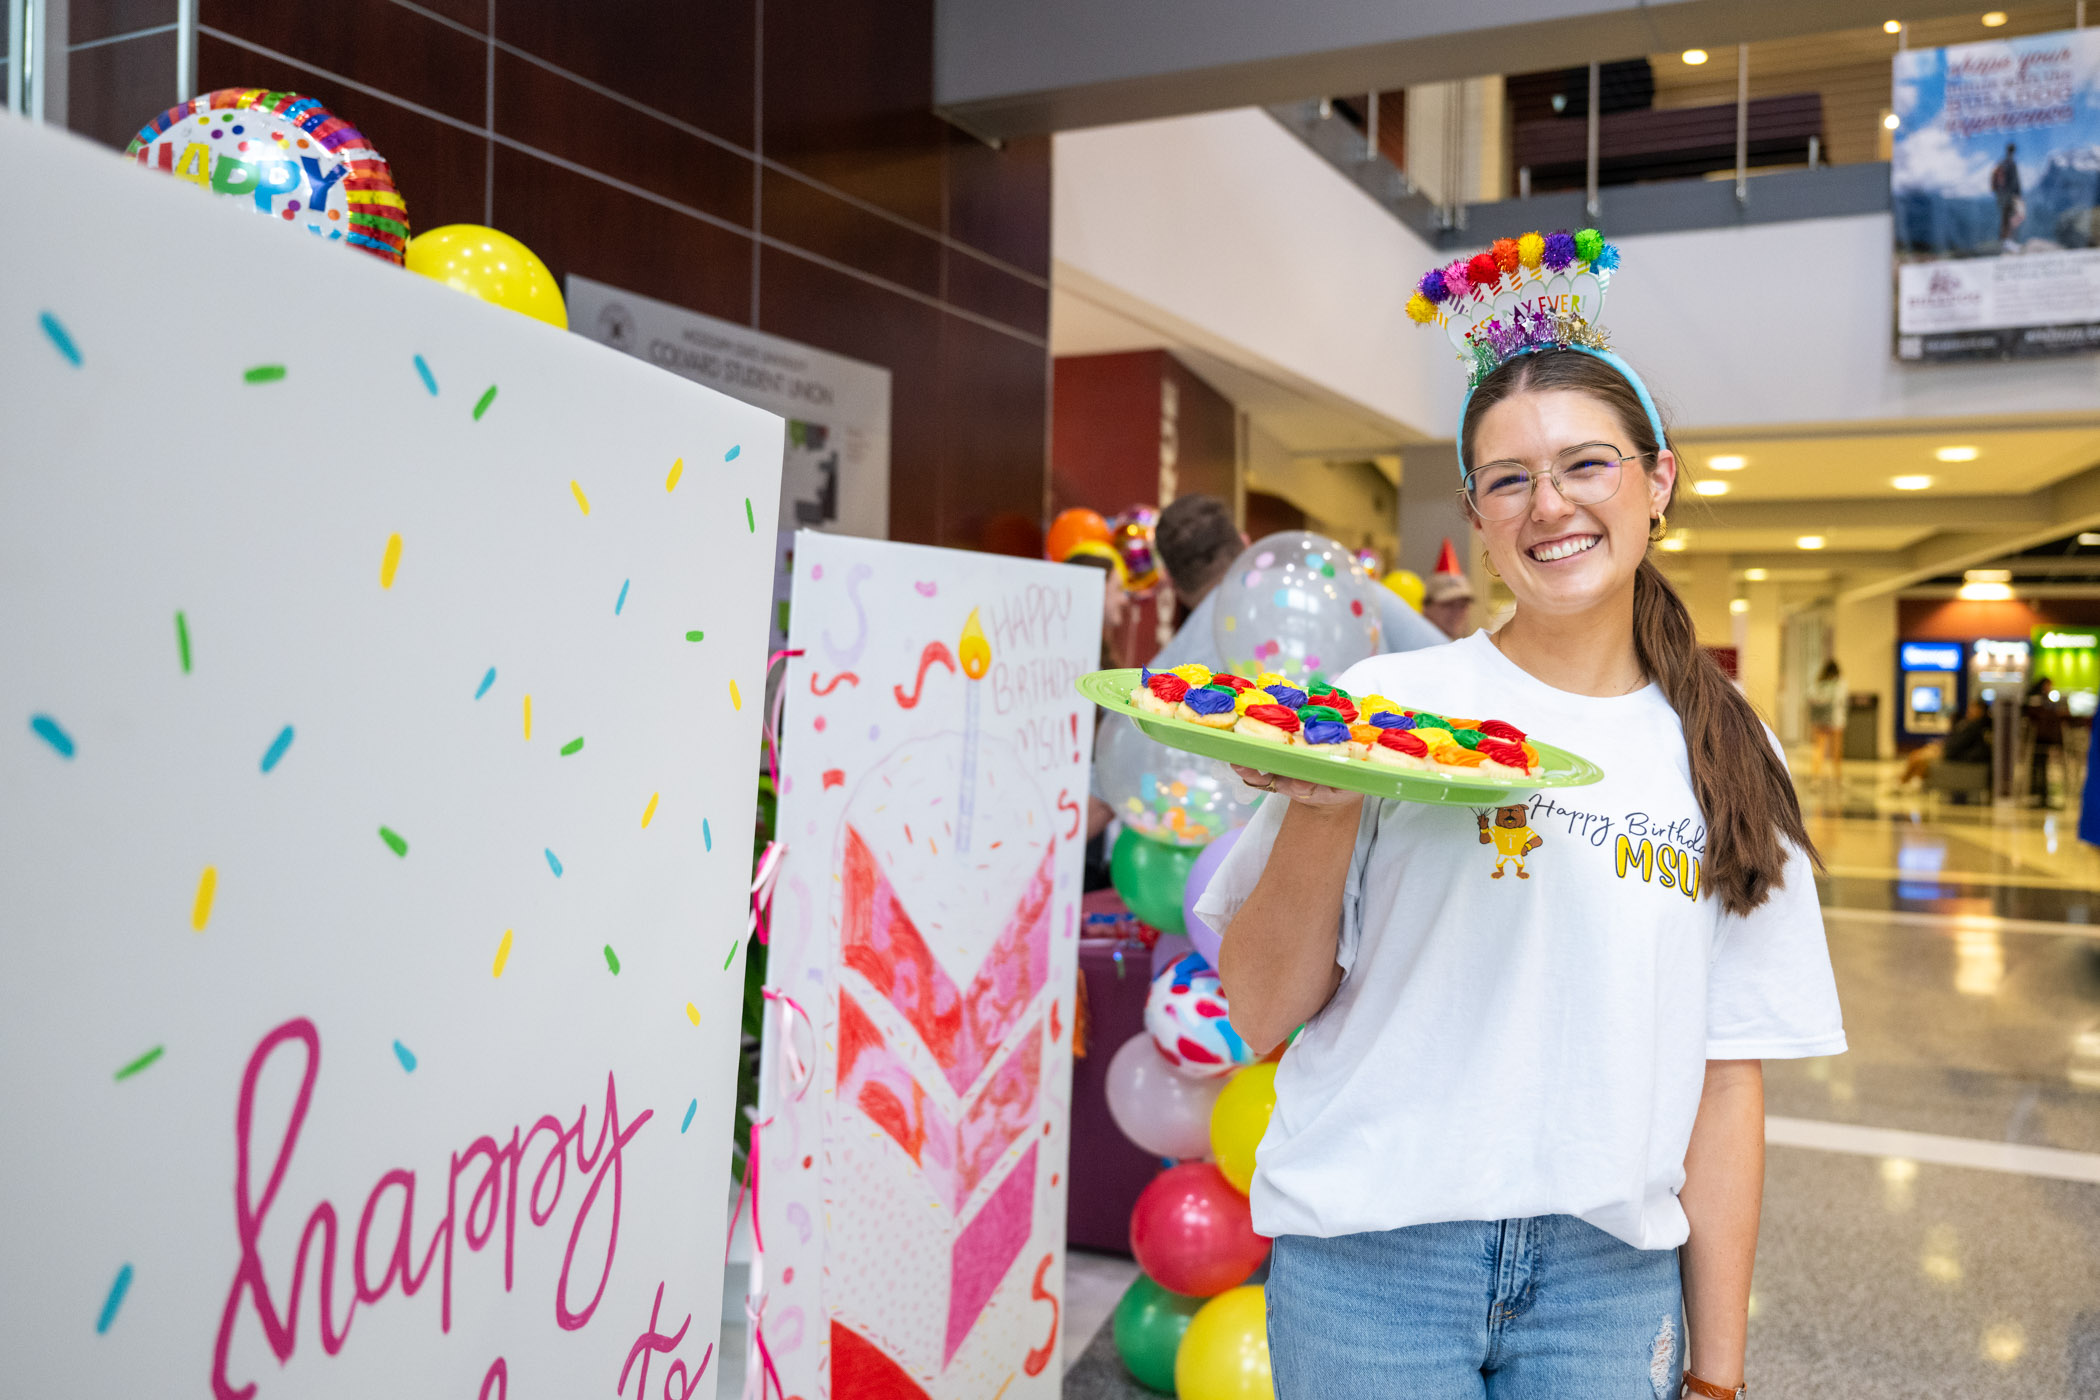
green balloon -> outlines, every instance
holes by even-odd
[[[1186,932],[1182,901],[1189,873],[1202,848],[1198,846],[1179,846],[1149,838],[1127,827],[1120,834],[1111,854],[1111,882],[1131,912],[1139,919],[1163,932],[1179,934]]]
[[[1149,1389],[1168,1394],[1175,1392],[1174,1367],[1179,1346],[1195,1312],[1208,1300],[1169,1292],[1141,1272],[1119,1302],[1113,1317],[1113,1335],[1120,1356],[1133,1378]]]

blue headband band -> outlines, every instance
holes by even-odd
[[[1636,394],[1658,445],[1658,451],[1667,450],[1667,439],[1660,415],[1647,387],[1639,375],[1615,352],[1577,344],[1562,346],[1541,346],[1521,351],[1519,355],[1537,353],[1549,349],[1563,349],[1585,354],[1604,362],[1623,377]],[[1464,434],[1465,422],[1477,386],[1467,390],[1458,422],[1457,449],[1462,477],[1470,470],[1465,461]]]

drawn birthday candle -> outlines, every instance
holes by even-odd
[[[959,639],[957,655],[967,680],[965,687],[965,716],[957,826],[956,852],[966,856],[970,850],[977,770],[977,755],[980,727],[980,685],[990,666],[991,648],[980,623],[978,609],[973,608],[967,617]]]

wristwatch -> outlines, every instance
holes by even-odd
[[[1682,1375],[1681,1395],[1707,1397],[1707,1400],[1745,1400],[1747,1393],[1747,1385],[1739,1385],[1731,1390],[1704,1380],[1686,1370]]]

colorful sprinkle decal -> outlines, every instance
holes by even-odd
[[[616,616],[620,615],[624,607],[624,603],[632,580],[623,580],[622,587],[616,600],[615,611]]]
[[[711,832],[707,819],[703,818],[703,838],[705,850],[711,852],[712,845]]]
[[[500,942],[492,967],[492,976],[500,980],[511,952],[513,941],[513,930],[507,928]]]
[[[282,758],[293,742],[294,734],[294,726],[286,725],[275,738],[261,759],[261,773],[269,774]]]
[[[497,668],[491,666],[484,675],[473,697],[477,701],[484,696],[496,680],[497,674]]]
[[[544,856],[549,867],[555,877],[560,878],[563,873],[563,865],[557,856],[548,848],[544,848]]]
[[[419,353],[413,357],[414,366],[423,383],[430,395],[437,396],[438,392],[438,387],[434,377],[425,360]]]
[[[38,714],[31,717],[30,728],[62,757],[71,759],[76,751],[76,746],[70,735],[53,719],[47,715]]]
[[[571,485],[572,493],[584,515],[588,516],[590,512],[590,505],[588,499],[578,481],[572,479]]]
[[[378,830],[378,834],[384,843],[399,857],[405,857],[408,845],[404,838],[386,826],[381,826]]]
[[[733,445],[725,455],[724,461],[734,461],[740,454],[740,445]]]
[[[247,384],[260,384],[277,382],[285,379],[287,371],[285,365],[258,365],[245,371],[243,377]]]
[[[683,1119],[680,1130],[682,1135],[688,1130],[697,1110],[697,1097],[690,1102]]]
[[[389,537],[384,548],[380,573],[380,581],[383,590],[389,590],[394,580],[402,552],[402,537],[397,533],[392,533]]]
[[[127,1262],[120,1268],[105,1300],[96,1324],[97,1335],[105,1334],[114,1321],[127,1293],[133,1277],[133,1266]]]
[[[723,965],[725,971],[730,967],[741,945],[739,941],[732,941]]]
[[[701,642],[704,638],[704,630],[690,630],[685,633],[685,639],[689,642]]]
[[[690,1022],[696,1027],[700,1024],[700,1012],[694,1003],[689,1001],[686,1008],[686,1015]]]
[[[750,498],[746,497],[744,502],[747,520],[747,527],[750,532],[755,534],[755,517]]]
[[[584,736],[579,736],[560,748],[560,756],[570,756],[582,750],[585,743]]]
[[[641,819],[641,825],[643,829],[647,829],[657,809],[660,793],[652,793]]]
[[[733,708],[740,711],[741,707],[741,696],[735,678],[730,678],[729,687]]]
[[[215,866],[207,866],[202,870],[194,898],[191,922],[193,931],[201,933],[205,930],[212,912],[215,899],[217,874]]]
[[[156,1045],[114,1073],[114,1080],[120,1082],[148,1068],[164,1055],[164,1046]]]
[[[612,974],[617,976],[620,971],[620,963],[616,953],[610,944],[605,944],[603,950],[604,956],[609,969]]]
[[[76,367],[82,365],[82,356],[67,330],[52,313],[45,311],[40,314],[39,321],[44,332],[62,356]]]
[[[673,491],[681,478],[683,470],[682,457],[675,460],[668,474],[665,488],[667,493]]]
[[[192,660],[190,639],[184,612],[178,610],[175,616],[180,662],[184,674],[190,674],[192,669]]]
[[[397,1039],[393,1043],[392,1047],[395,1055],[405,1071],[412,1073],[416,1070],[418,1062],[416,1056],[401,1042]]]
[[[523,732],[525,741],[529,741],[531,737],[532,718],[531,697],[529,693],[523,697]]]
[[[473,419],[478,422],[496,399],[498,391],[498,386],[491,385],[480,398],[473,410]]]

